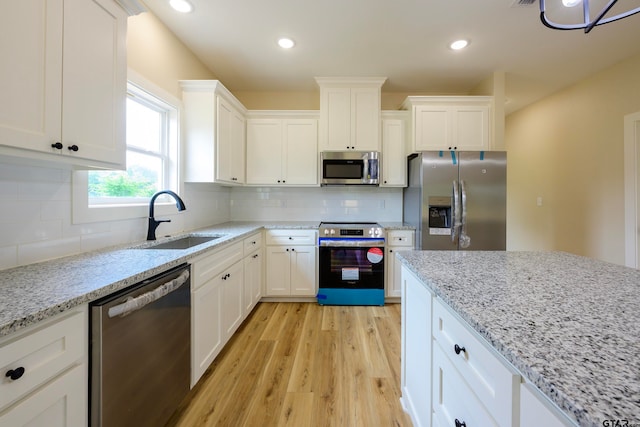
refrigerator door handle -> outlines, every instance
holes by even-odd
[[[464,180],[461,180],[460,183],[462,207],[461,218],[460,245],[461,248],[468,248],[471,242],[471,238],[467,235],[466,231],[467,227],[466,228],[467,223],[466,219],[467,215],[467,195]]]
[[[458,237],[458,231],[461,224],[461,214],[460,203],[459,186],[457,180],[453,180],[453,205],[452,203],[453,210],[453,214],[452,212],[453,219],[451,227],[451,236],[452,242],[457,245]]]

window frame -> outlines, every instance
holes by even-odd
[[[183,188],[181,178],[180,119],[182,108],[182,102],[177,98],[144,78],[129,68],[127,79],[127,98],[131,94],[153,104],[166,106],[167,114],[166,138],[165,138],[167,158],[163,173],[165,174],[164,183],[165,188],[181,193]],[[124,203],[110,204],[99,204],[89,205],[88,190],[88,171],[75,171],[72,175],[72,223],[77,224],[94,222],[143,218],[148,217],[148,207],[149,199],[143,200],[139,198],[125,199]],[[175,210],[175,202],[171,200],[164,202],[159,198],[155,204],[155,213],[161,215],[170,214],[172,205]],[[157,99],[159,103],[149,102],[149,98]],[[134,149],[131,151],[141,151]]]

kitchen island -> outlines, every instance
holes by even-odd
[[[640,285],[640,271],[608,263],[560,252],[476,252],[409,251],[396,254],[406,274],[408,270],[433,297],[433,308],[440,304],[452,312],[491,348],[512,368],[520,382],[532,385],[574,423],[581,426],[624,425],[640,425]],[[519,386],[514,386],[513,420],[518,420]],[[438,325],[434,317],[433,325],[434,337],[442,322]],[[607,420],[619,420],[620,424],[606,424]],[[439,390],[433,387],[434,401]],[[471,357],[462,350],[468,362]]]

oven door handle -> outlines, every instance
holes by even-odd
[[[319,241],[319,247],[348,247],[383,247],[385,244],[385,239],[330,239],[332,238],[325,239],[321,238]]]
[[[161,285],[150,291],[128,300],[118,305],[108,308],[108,316],[111,318],[118,316],[125,316],[135,311],[139,310],[145,306],[159,299],[172,292],[184,284],[190,277],[189,270],[187,269],[174,279]]]

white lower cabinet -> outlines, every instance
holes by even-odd
[[[524,383],[520,385],[520,427],[537,427],[541,426],[550,427],[569,427],[576,425],[539,391],[532,385],[528,383]]]
[[[266,230],[266,283],[265,296],[300,297],[314,297],[317,293],[317,261],[316,230]]]
[[[86,426],[88,417],[87,368],[86,363],[74,367],[35,391],[32,395],[11,407],[6,411],[0,413],[0,426],[15,427],[79,427]]]
[[[402,313],[401,332],[402,346],[401,350],[402,368],[401,376],[402,402],[404,408],[410,415],[414,427],[426,427],[431,425],[431,356],[432,346],[431,329],[432,315],[431,310],[432,294],[413,274],[403,267],[402,272]]]
[[[87,369],[88,339],[87,306],[71,310],[46,321],[0,340],[0,364],[4,374],[0,383],[0,426],[65,427],[86,426],[88,419],[88,373]]]
[[[191,386],[193,387],[226,343],[245,317],[243,283],[243,242],[237,242],[222,249],[214,250],[192,261],[192,340]]]
[[[395,252],[401,250],[411,250],[414,246],[414,230],[392,230],[387,232],[385,255],[386,264],[385,265],[385,296],[388,298],[397,298],[401,297],[400,265],[395,256]]]
[[[262,294],[263,277],[264,265],[263,260],[264,258],[262,246],[262,232],[253,235],[248,238],[244,239],[244,251],[245,255],[244,262],[244,307],[245,317],[249,314],[261,298]]]

